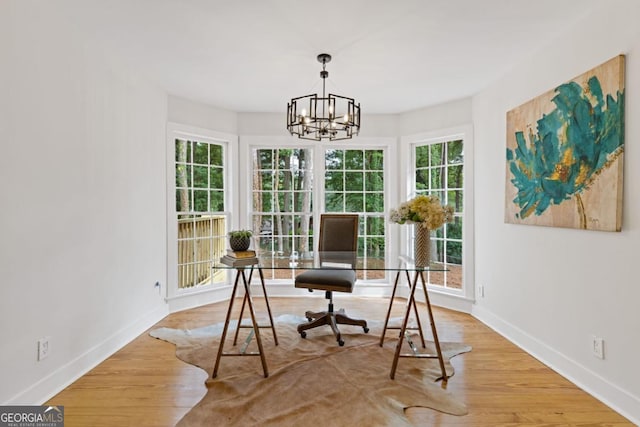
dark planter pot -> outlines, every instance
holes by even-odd
[[[236,237],[230,236],[229,239],[230,246],[232,250],[237,251],[247,251],[250,245],[251,239],[250,237]]]

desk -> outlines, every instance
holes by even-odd
[[[440,265],[432,265],[427,268],[414,267],[412,259],[405,257],[400,257],[400,262],[392,263],[379,259],[358,260],[356,271],[366,271],[395,272],[396,276],[380,342],[381,347],[384,342],[384,337],[388,329],[399,329],[399,336],[391,366],[390,378],[394,380],[399,358],[407,357],[428,358],[438,358],[442,375],[438,380],[447,380],[447,376],[428,293],[424,273],[430,271],[447,271]],[[341,268],[337,266],[321,266],[317,263],[319,257],[312,254],[296,254],[295,258],[284,256],[270,256],[260,255],[258,263],[255,267],[259,272],[275,340],[277,346],[277,340],[274,329],[262,272],[263,269],[282,270],[300,270]],[[426,348],[415,297],[418,280],[422,285],[433,338],[436,349],[436,354],[424,354],[418,353],[417,348],[408,340],[412,353],[402,353],[402,348],[407,330],[412,329],[418,329],[422,346]],[[224,354],[222,349],[227,330],[234,298],[239,279],[242,278],[245,289],[245,299],[243,303],[243,309],[247,301],[252,319],[252,326],[255,331],[259,352],[247,355],[260,355],[266,378],[268,373],[259,333],[259,327],[255,319],[249,286],[243,268],[237,268],[235,283],[231,298],[214,370],[213,378],[217,373],[220,357],[234,354]],[[389,327],[388,322],[401,274],[406,275],[409,292],[402,322],[399,328]],[[409,328],[408,323],[412,310],[415,315],[418,326],[414,328]],[[230,269],[235,267],[220,265],[215,268]],[[253,271],[255,266],[247,267]]]
[[[214,268],[225,269],[235,269],[236,273],[233,290],[231,295],[214,368],[212,378],[216,378],[219,369],[220,359],[224,356],[260,356],[264,377],[268,378],[268,370],[260,333],[260,328],[271,328],[274,338],[275,345],[279,345],[270,308],[262,271],[259,264],[254,265],[234,267],[235,266],[218,265]],[[256,337],[256,341],[258,346],[258,352],[246,352],[244,347],[240,352],[227,353],[223,351],[224,345],[230,322],[232,309],[240,278],[242,278],[245,292],[234,338],[233,345],[236,345],[240,328],[251,328]],[[263,289],[270,325],[259,325],[256,319],[254,306],[251,294],[250,285],[254,269],[259,272],[261,285]],[[242,325],[242,319],[245,307],[248,305],[251,318],[251,325]],[[247,280],[245,272],[247,268],[249,271],[249,276]],[[245,345],[247,345],[252,336],[251,333]]]
[[[410,291],[409,297],[407,300],[405,312],[400,329],[398,342],[397,342],[390,374],[390,378],[394,379],[399,357],[438,358],[441,371],[441,376],[436,379],[446,381],[448,378],[444,364],[444,361],[438,337],[432,310],[424,276],[424,271],[432,271],[435,269],[423,269],[412,267],[412,260],[407,258],[401,257],[401,265],[405,266],[397,271],[386,317],[380,341],[380,346],[383,346],[385,333],[387,329],[399,329],[387,326],[389,319],[400,276],[404,269]],[[426,345],[415,300],[415,293],[418,283],[418,277],[420,279],[424,293],[431,329],[436,350],[436,354],[418,353],[417,349],[413,343],[407,338],[408,343],[411,347],[412,353],[401,353],[401,351],[407,329],[418,329],[423,349]],[[408,322],[413,307],[416,318],[417,328],[408,328]],[[413,271],[414,275],[413,280],[411,280],[410,271]]]

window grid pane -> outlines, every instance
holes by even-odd
[[[385,229],[384,166],[384,151],[379,149],[337,150],[329,149],[325,151],[325,186],[324,190],[325,212],[335,212],[358,213],[360,225],[358,247],[359,263],[370,265],[374,263],[384,263],[386,237]],[[384,272],[366,271],[358,271],[358,278],[370,280],[384,278]]]
[[[176,208],[178,223],[178,289],[185,289],[208,284],[221,279],[220,273],[213,270],[213,261],[223,255],[226,245],[226,217],[224,213],[225,203],[224,192],[225,188],[224,177],[225,171],[224,160],[224,145],[206,142],[175,139]]]
[[[312,149],[282,148],[277,149],[263,148],[252,150],[253,176],[253,198],[251,215],[253,231],[256,236],[255,245],[263,258],[274,257],[278,262],[287,263],[295,256],[312,251],[313,246],[312,201],[313,180]],[[293,279],[296,273],[292,270],[272,270],[264,269],[265,279]]]
[[[416,145],[414,151],[415,164],[414,189],[417,194],[426,194],[438,197],[442,203],[453,206],[455,213],[454,223],[446,224],[432,233],[432,261],[441,264],[449,271],[441,272],[429,272],[428,279],[430,284],[456,289],[462,289],[462,223],[463,201],[463,140],[458,140]]]
[[[264,257],[275,257],[277,261],[289,263],[294,256],[301,256],[314,249],[313,232],[313,166],[312,149],[282,148],[257,148],[252,151],[253,196],[251,217],[256,238],[255,245]],[[357,213],[360,218],[359,246],[360,262],[373,263],[384,263],[386,233],[384,197],[384,150],[378,149],[371,150],[363,149],[346,150],[324,149],[324,170],[324,188],[318,193],[324,199],[324,211]],[[264,270],[266,279],[293,279],[297,272],[292,270]],[[360,273],[360,279],[384,279],[384,272]]]

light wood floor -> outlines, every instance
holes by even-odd
[[[438,308],[433,308],[440,340],[462,342],[474,346],[471,352],[451,359],[456,373],[444,386],[467,405],[470,414],[460,417],[443,414],[433,410],[415,409],[408,411],[408,416],[417,425],[454,426],[590,425],[624,426],[633,424],[509,342],[469,315]],[[49,401],[48,404],[65,405],[65,426],[172,426],[204,396],[206,373],[176,359],[173,345],[150,337],[144,333]],[[224,321],[227,303],[218,303],[170,315],[154,327],[193,328]],[[346,297],[335,300],[337,307],[344,307],[352,317],[384,320],[388,300],[376,298],[358,298]],[[301,314],[306,310],[322,310],[327,307],[324,298],[269,298],[274,316],[287,313]],[[405,301],[394,304],[394,315],[400,315]],[[425,334],[429,329],[427,315],[422,317]],[[259,363],[259,358],[247,358],[247,363]],[[262,307],[260,298],[256,298],[257,309]],[[402,358],[397,369],[402,370]],[[211,350],[214,359],[216,349]]]

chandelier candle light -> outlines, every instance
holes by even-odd
[[[394,223],[403,224],[407,223],[416,225],[415,230],[414,250],[415,266],[419,268],[429,267],[431,254],[430,232],[442,226],[446,223],[452,222],[454,218],[454,212],[453,207],[446,205],[442,205],[437,197],[426,195],[421,195],[401,204],[397,209],[390,210],[390,221]]]
[[[326,89],[325,85],[328,74],[326,70],[326,64],[331,61],[331,55],[325,53],[318,55],[317,60],[321,63],[323,68],[320,74],[322,81],[322,98],[315,94],[293,98],[287,106],[287,128],[291,135],[296,135],[300,138],[319,141],[323,139],[334,140],[350,139],[359,133],[360,127],[360,104],[355,102],[353,98],[332,94],[326,95]]]

